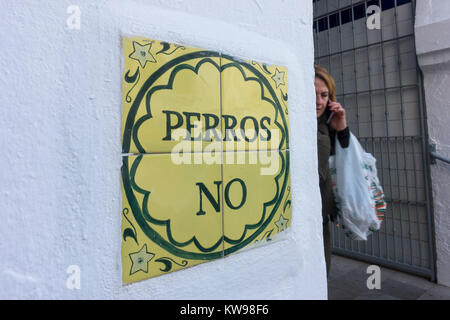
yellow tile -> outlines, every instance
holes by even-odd
[[[224,154],[223,174],[224,196],[224,254],[227,255],[256,242],[269,241],[278,233],[283,231],[291,225],[291,207],[289,151],[264,151],[256,152],[250,151],[248,152],[233,152]],[[234,155],[234,164],[226,157]]]
[[[251,61],[247,62],[214,52],[140,37],[123,39],[124,68],[122,82],[123,101],[122,116],[122,152],[139,154],[123,156],[122,179],[122,266],[124,283],[134,282],[182,269],[229,254],[256,242],[269,240],[289,226],[291,218],[289,167],[288,136],[287,69],[280,66],[269,66]],[[268,153],[247,152],[243,150],[268,150],[281,150]],[[245,165],[239,162],[241,155],[249,157]],[[230,162],[230,155],[236,156],[237,165]],[[249,163],[256,153],[257,164]],[[256,129],[256,135],[247,129]],[[222,147],[231,152],[222,153]]]
[[[194,147],[200,146],[200,151],[207,147],[212,141],[220,139],[220,62],[219,53],[143,38],[123,38],[123,46],[124,68],[122,80],[123,105],[122,112],[122,153],[154,153],[169,152],[182,139],[199,141]],[[191,143],[192,152],[195,144]]]
[[[223,256],[221,194],[222,183],[220,162],[216,164],[181,164],[169,154],[159,154],[157,155],[136,155],[123,157],[122,176],[122,271],[124,283],[134,282],[182,269]],[[191,154],[193,163],[193,157],[205,156],[201,154]]]
[[[221,68],[222,120],[222,133],[224,137],[224,150],[230,151],[237,150],[247,150],[288,149],[288,117],[287,68],[280,66],[268,66],[262,63],[237,59],[230,56],[222,55],[221,60]]]

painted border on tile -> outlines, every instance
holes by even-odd
[[[181,249],[167,241],[147,224],[145,214],[142,210],[133,192],[132,182],[129,168],[128,157],[123,156],[122,174],[123,186],[134,217],[146,236],[172,254],[184,258],[200,260],[211,260],[236,251],[247,245],[259,235],[271,221],[279,206],[286,190],[289,173],[289,132],[283,109],[272,87],[266,78],[254,67],[250,64],[237,58],[212,51],[200,51],[186,54],[169,61],[150,75],[140,88],[132,105],[128,112],[123,133],[122,152],[128,154],[132,138],[141,153],[146,151],[141,147],[137,138],[137,124],[152,117],[149,102],[149,95],[152,90],[148,91],[161,75],[173,67],[179,72],[176,66],[181,63],[192,59],[214,57],[225,58],[233,62],[220,67],[219,72],[229,67],[237,67],[244,76],[242,66],[246,68],[257,77],[244,77],[245,81],[253,80],[259,82],[261,86],[261,99],[270,102],[276,109],[275,122],[282,132],[282,138],[279,145],[281,147],[286,139],[286,147],[279,152],[282,160],[282,167],[279,174],[275,178],[278,196],[268,202],[264,203],[264,207],[261,220],[256,225],[246,225],[241,242],[236,243],[233,247],[217,252],[209,252],[216,249],[224,240],[228,242],[224,234],[216,244],[210,248],[200,248],[196,245],[202,253],[189,252]],[[135,123],[135,118],[140,105],[145,96],[147,113]],[[264,220],[266,206],[276,203],[268,217]],[[157,87],[170,88],[176,73],[174,69],[167,85]],[[202,59],[195,68],[186,64],[184,68],[198,70],[199,66],[207,61]],[[252,235],[245,239],[247,229],[258,228]],[[268,91],[274,101],[264,98],[264,86]],[[158,224],[165,224],[170,232],[170,221],[159,221]],[[149,192],[141,190],[144,195],[144,204],[148,200]],[[284,173],[284,181],[280,191],[279,180]],[[183,246],[195,242],[194,238],[185,243],[179,245]],[[277,120],[280,113],[284,128]],[[286,160],[281,154],[286,149]],[[133,163],[131,170],[136,167]],[[223,198],[223,187],[222,189],[222,200]]]

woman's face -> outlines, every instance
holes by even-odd
[[[316,94],[316,108],[317,118],[319,118],[324,112],[326,108],[328,100],[329,100],[329,90],[325,82],[321,79],[317,77],[316,77],[314,82]]]

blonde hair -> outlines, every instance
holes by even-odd
[[[315,71],[315,77],[316,77],[324,81],[328,88],[329,92],[329,98],[332,102],[336,101],[336,97],[335,92],[336,86],[335,82],[333,78],[328,72],[326,69],[320,66],[316,65],[314,65]]]

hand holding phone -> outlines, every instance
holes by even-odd
[[[347,126],[346,118],[346,114],[345,110],[339,102],[334,102],[330,100],[328,100],[327,104],[327,108],[331,111],[329,115],[327,120],[327,124],[335,130],[340,131],[344,130]]]
[[[334,115],[334,112],[331,112],[328,118],[326,123],[329,124],[331,121]],[[327,102],[327,108],[328,108],[331,102],[329,99]]]

